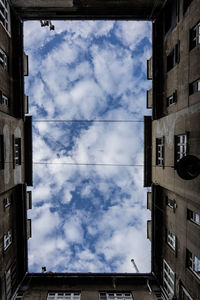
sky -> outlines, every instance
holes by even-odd
[[[111,21],[54,21],[55,31],[50,31],[48,27],[40,27],[40,21],[30,21],[24,23],[24,48],[29,57],[29,75],[25,80],[25,89],[29,99],[29,112],[33,117],[33,165],[34,185],[32,189],[33,209],[28,212],[28,217],[32,219],[32,238],[28,241],[29,255],[29,272],[41,272],[41,267],[46,266],[47,271],[58,272],[136,272],[130,260],[134,259],[140,272],[150,272],[151,245],[147,237],[147,221],[151,217],[146,207],[147,189],[143,188],[143,166],[72,165],[73,163],[86,164],[143,165],[143,122],[35,122],[40,120],[143,120],[143,115],[151,115],[151,110],[146,110],[146,91],[151,88],[151,82],[146,79],[146,60],[151,57],[151,22]]]

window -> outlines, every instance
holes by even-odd
[[[199,225],[200,225],[200,214],[199,214],[188,209],[187,212],[187,216],[188,220],[189,220]]]
[[[171,70],[179,61],[179,46],[177,43],[172,50],[167,56],[167,72]]]
[[[197,79],[197,80],[189,84],[189,95],[191,95],[192,94],[200,91],[200,79]]]
[[[199,280],[200,278],[200,259],[198,258],[188,250],[187,251],[186,255],[187,261],[187,266],[198,278]]]
[[[175,199],[171,199],[166,196],[166,205],[167,205],[174,210],[174,213],[177,206]]]
[[[112,293],[102,292],[104,293],[100,293],[99,296],[99,300],[132,300],[133,298],[131,293],[130,292],[122,293]]]
[[[49,292],[47,298],[47,300],[80,300],[80,293],[78,292],[70,293],[72,292]]]
[[[175,103],[176,103],[177,99],[177,94],[176,90],[173,94],[168,97],[167,98],[167,106],[169,106]]]
[[[190,50],[191,50],[195,47],[200,44],[200,21],[198,24],[193,27],[190,31]]]
[[[163,286],[165,291],[171,300],[174,294],[175,280],[175,274],[166,262],[167,261],[163,260]]]
[[[9,31],[9,9],[7,0],[0,0],[0,24],[2,24],[4,28],[8,31]]]
[[[170,31],[176,26],[178,18],[178,5],[177,0],[168,0],[165,6],[164,11],[164,20],[165,34],[169,31]]]
[[[6,208],[11,205],[11,196],[4,198],[3,202],[4,200],[4,208]]]
[[[4,142],[3,135],[0,135],[0,169],[3,169],[4,167]]]
[[[11,281],[12,283],[11,278],[11,269],[10,269],[6,272],[5,276],[6,278],[5,282],[6,280],[6,299],[9,300],[11,299],[12,294],[12,290]]]
[[[156,141],[156,165],[163,166],[164,164],[164,137],[160,138],[157,138]]]
[[[185,288],[181,285],[180,286],[180,300],[193,300],[193,299],[189,294]]]
[[[0,48],[0,64],[6,71],[8,68],[7,62],[8,60],[7,56],[4,51]]]
[[[14,166],[17,165],[21,165],[21,138],[14,138]]]
[[[15,295],[15,299],[22,299],[23,297],[23,292],[18,292],[16,296]]]
[[[192,0],[183,0],[183,13],[184,15],[189,5],[191,4]]]
[[[182,134],[184,135],[179,135],[175,136],[175,159],[177,163],[182,157],[187,155],[188,151],[188,139],[187,134]]]
[[[4,95],[4,94],[0,92],[0,104],[8,106],[9,102],[8,101],[8,97]]]
[[[3,241],[4,247],[4,251],[8,249],[7,248],[12,244],[12,234],[11,230],[9,231],[8,232],[8,233],[4,235]]]
[[[168,230],[167,231],[166,237],[167,243],[173,250],[176,250],[176,236]]]

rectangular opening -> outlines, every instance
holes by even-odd
[[[25,22],[25,50],[29,58],[29,76],[25,79],[26,93],[29,97],[29,110],[33,117],[33,150],[34,186],[32,191],[33,205],[32,211],[28,211],[28,218],[32,218],[32,236],[29,240],[29,272],[40,272],[43,265],[48,265],[48,270],[63,272],[136,272],[131,260],[133,257],[140,272],[150,272],[150,243],[146,238],[146,228],[150,213],[146,209],[146,191],[143,187],[143,115],[152,113],[146,109],[146,90],[151,88],[151,81],[147,81],[146,61],[151,53],[151,23],[147,22],[92,21],[52,22],[56,29],[51,31],[49,25],[43,26],[38,22]],[[135,244],[133,237],[137,232],[140,236]],[[59,255],[59,262],[51,258]],[[39,239],[43,241],[38,249]]]

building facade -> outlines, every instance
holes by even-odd
[[[27,220],[27,208],[31,208],[30,201],[30,193],[27,194],[27,185],[32,185],[32,169],[27,166],[32,165],[31,132],[32,128],[31,121],[31,117],[25,115],[27,112],[27,98],[24,94],[24,75],[28,75],[27,57],[23,52],[23,24],[9,5],[8,0],[0,0],[0,299],[10,299],[22,280],[28,268],[27,249],[27,239],[30,235],[31,229],[31,225],[30,220]],[[29,135],[29,139],[25,138]]]
[[[200,176],[190,180],[184,180],[177,173],[178,162],[186,155],[192,155],[200,159],[200,50],[200,1],[176,1],[166,1],[166,3],[153,25],[153,58],[147,62],[149,79],[152,79],[152,90],[147,92],[147,107],[152,108],[152,118],[146,117],[145,122],[145,177],[144,186],[152,186],[152,192],[148,196],[148,206],[152,212],[152,220],[148,222],[148,236],[152,242],[152,270],[156,275],[159,281],[166,299],[200,299],[200,180]],[[151,164],[148,163],[151,156]]]

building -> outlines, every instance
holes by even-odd
[[[30,235],[31,225],[30,220],[27,220],[26,210],[31,207],[30,193],[27,193],[27,185],[32,185],[32,139],[31,135],[32,127],[32,120],[30,116],[24,116],[27,111],[27,98],[24,94],[24,75],[28,75],[27,57],[23,52],[23,26],[6,0],[0,2],[0,299],[10,299],[12,295],[22,280],[27,270],[28,265],[27,252],[27,239]]]
[[[145,117],[145,186],[152,186],[152,193],[148,193],[148,206],[152,213],[152,221],[148,221],[148,236],[152,242],[152,270],[155,274],[167,299],[200,299],[200,177],[190,180],[185,180],[180,177],[177,172],[178,163],[183,156],[190,155],[200,158],[200,104],[199,100],[200,90],[200,62],[199,58],[200,44],[200,1],[186,1],[168,1],[153,24],[153,57],[147,62],[148,72],[148,78],[152,80],[152,90],[147,92],[147,107],[152,108],[152,118]]]
[[[49,299],[114,300],[123,299],[169,299],[200,299],[200,205],[199,201],[200,189],[200,176],[188,182],[180,178],[176,170],[178,161],[184,156],[190,154],[200,158],[200,104],[199,100],[200,90],[200,0],[140,0],[136,1],[130,0],[119,1],[107,0],[47,0],[0,0],[0,180],[0,289],[0,299]],[[28,76],[28,60],[23,51],[23,20],[58,19],[104,19],[153,20],[153,56],[148,62],[148,79],[152,80],[152,89],[147,92],[147,107],[152,109],[152,117],[145,117],[145,156],[144,185],[153,188],[148,194],[148,207],[152,213],[152,219],[148,223],[148,236],[152,242],[152,274],[62,274],[49,272],[42,274],[28,274],[27,257],[27,240],[31,232],[31,224],[27,217],[27,209],[31,208],[31,193],[27,191],[27,186],[32,186],[32,120],[28,114],[28,98],[24,93],[24,76]]]

